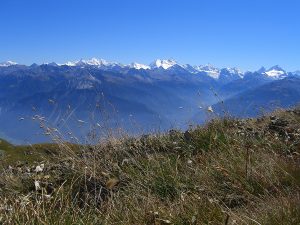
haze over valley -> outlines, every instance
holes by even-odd
[[[300,73],[286,70],[277,65],[267,69],[263,67],[255,71],[242,71],[237,68],[217,68],[212,65],[197,65],[181,64],[172,59],[166,60],[159,59],[148,65],[133,63],[127,65],[117,62],[109,62],[102,59],[93,58],[89,60],[81,60],[61,64],[55,63],[24,65],[9,61],[0,64],[0,132],[3,137],[15,143],[35,143],[45,141],[50,141],[57,135],[69,141],[77,141],[84,142],[89,132],[96,129],[100,136],[105,136],[108,129],[115,132],[120,128],[129,133],[135,135],[154,132],[163,132],[173,128],[180,129],[185,129],[190,125],[202,124],[215,117],[222,116],[227,116],[243,118],[250,117],[255,117],[281,107],[285,108],[293,106],[300,101]]]

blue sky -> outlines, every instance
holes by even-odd
[[[300,1],[296,0],[153,0],[26,0],[2,0],[0,4],[0,19],[1,23],[0,42],[0,61],[11,60],[26,64],[48,62],[62,62],[84,58],[96,57],[126,63],[134,61],[147,64],[157,58],[173,58],[182,63],[188,63],[196,65],[210,63],[220,67],[231,66],[236,66],[246,70],[254,70],[263,65],[267,67],[278,64],[290,71],[300,69]]]

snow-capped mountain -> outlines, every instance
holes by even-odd
[[[234,68],[224,68],[220,70],[219,78],[218,76],[217,81],[224,84],[231,82],[235,80],[242,80],[244,77],[244,73],[239,70],[240,69]]]
[[[56,67],[59,66],[57,63],[53,62],[49,63],[44,63],[45,65],[54,66]],[[34,64],[30,65],[33,66]],[[39,65],[35,64],[36,65],[38,66]]]
[[[17,65],[18,63],[11,61],[8,61],[0,63],[0,67],[7,67]]]
[[[227,71],[232,74],[235,74],[241,77],[241,79],[244,75],[244,73],[239,69],[235,67],[231,68],[226,68]]]
[[[68,66],[72,67],[77,65],[77,61],[75,62],[69,61],[63,64],[58,64],[61,66]]]
[[[170,68],[176,65],[179,65],[176,61],[171,59],[165,60],[158,59],[156,60],[152,63],[150,65],[151,69],[161,68],[165,69],[165,70]]]
[[[103,59],[92,58],[87,60],[82,59],[77,61],[70,61],[66,63],[62,64],[58,64],[60,65],[71,66],[78,66],[82,67],[89,66],[101,67],[116,66],[123,66],[122,64],[113,62],[109,62]]]
[[[157,69],[169,71],[174,74],[175,73],[182,74],[184,71],[188,73],[194,74],[200,76],[207,76],[216,80],[224,83],[238,79],[243,79],[246,73],[243,73],[240,69],[236,68],[218,68],[210,64],[204,65],[200,65],[192,66],[189,64],[181,64],[173,59],[158,59],[148,65],[143,64],[135,62],[126,65],[118,62],[112,62],[102,59],[94,58],[89,59],[82,59],[75,61],[69,61],[63,64],[51,63],[46,63],[43,65],[54,66],[59,66],[78,67],[82,68],[89,67],[98,68],[104,70],[108,70],[118,72],[126,71],[127,68],[138,70],[157,70]],[[263,67],[258,70],[254,72],[247,71],[247,78],[250,75],[255,73],[257,77],[257,75],[262,76],[266,79],[282,79],[290,75],[299,75],[300,71],[289,73],[277,65],[265,70],[265,67]],[[12,61],[8,61],[6,62],[0,63],[0,67],[8,67],[18,65],[18,64]],[[36,63],[32,65],[38,66]]]
[[[182,68],[191,73],[195,74],[199,72],[195,67],[197,66],[192,66],[189,64],[184,64],[180,66],[182,67]]]
[[[211,77],[215,79],[218,79],[220,75],[220,69],[217,68],[210,64],[206,64],[208,65],[200,66],[195,66],[194,68],[199,72],[204,72]]]
[[[145,69],[150,69],[150,66],[142,64],[137,63],[133,62],[135,63],[131,63],[129,66],[129,68],[137,69],[138,70],[142,69],[147,70]]]
[[[277,65],[275,66],[274,66],[264,72],[263,74],[269,77],[276,79],[281,79],[287,76],[287,72],[279,66]]]

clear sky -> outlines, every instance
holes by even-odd
[[[172,58],[182,63],[189,63],[195,65],[210,63],[219,66],[236,66],[246,70],[254,70],[263,65],[267,67],[278,64],[290,71],[300,69],[300,0],[294,0],[1,0],[0,7],[0,61],[11,60],[26,64],[49,62],[55,61],[60,63],[70,60],[95,57],[125,63],[135,61],[147,64],[157,58]]]

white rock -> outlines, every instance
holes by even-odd
[[[39,181],[35,180],[37,181],[34,181],[35,188],[36,190],[40,190],[41,189]]]
[[[37,166],[36,165],[35,172],[37,173],[42,172],[44,168],[44,164],[42,164]]]

